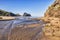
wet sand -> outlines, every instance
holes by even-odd
[[[42,29],[44,26],[43,25],[43,21],[41,24],[41,21],[33,21],[35,22],[31,21],[30,22],[28,21],[29,22],[24,21],[23,23],[23,20],[20,24],[20,22],[15,22],[18,20],[13,20],[11,21],[6,22],[5,20],[5,25],[4,22],[1,21],[0,25],[1,25],[3,26],[0,26],[1,33],[0,31],[1,35],[0,33],[0,39],[3,40],[38,40],[39,38],[37,37],[40,37],[42,33]],[[3,23],[4,25],[1,24]],[[1,27],[2,27],[2,28],[1,29]]]

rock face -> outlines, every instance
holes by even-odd
[[[50,23],[47,23],[43,29],[44,34],[46,36],[47,40],[49,38],[50,40],[54,40],[55,39],[55,40],[60,40],[60,25],[59,25],[60,24],[60,19],[59,18],[56,18],[50,21]],[[54,38],[54,37],[56,37]],[[58,20],[57,19],[58,19]],[[56,38],[56,39],[55,38]]]
[[[60,0],[55,0],[55,2],[48,9],[48,10],[46,11],[45,16],[42,18],[43,21],[46,22],[46,24],[45,27],[43,28],[43,32],[45,36],[45,39],[44,40],[60,40]],[[42,40],[43,40],[43,39]]]
[[[59,17],[60,19],[60,0],[56,0],[48,9],[45,14],[45,17]]]

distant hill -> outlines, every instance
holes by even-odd
[[[22,16],[19,14],[13,14],[15,13],[5,11],[0,9],[0,16]]]
[[[23,15],[17,14],[10,12],[5,11],[0,9],[0,16],[30,16],[32,15],[26,12],[25,11]]]

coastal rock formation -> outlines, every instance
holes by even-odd
[[[60,19],[60,0],[56,0],[48,9],[45,14],[45,17],[59,17]]]
[[[52,20],[51,19],[50,23],[46,23],[45,27],[43,29],[44,34],[46,37],[47,38],[51,37],[50,38],[50,40],[52,39],[53,40],[55,40],[53,39],[57,40],[59,39],[60,40],[60,25],[59,26],[60,22],[60,19],[58,18],[56,18]],[[58,39],[54,39],[56,38],[57,38]],[[54,38],[52,37],[56,37]],[[58,20],[57,21],[57,19],[58,19]]]
[[[30,16],[32,15],[25,12],[23,15],[24,16]]]
[[[46,24],[44,28],[43,27],[43,32],[45,37],[41,39],[43,40],[43,39],[46,40],[60,40],[60,0],[55,0],[55,1],[48,9],[45,14],[43,18],[41,18]],[[44,38],[45,38],[46,39],[44,39]]]

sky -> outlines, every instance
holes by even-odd
[[[43,16],[48,7],[55,1],[53,0],[0,0],[0,9],[10,12],[12,12],[16,14],[18,13],[22,15],[25,11],[26,12],[32,15],[32,16],[36,16],[40,17]]]

